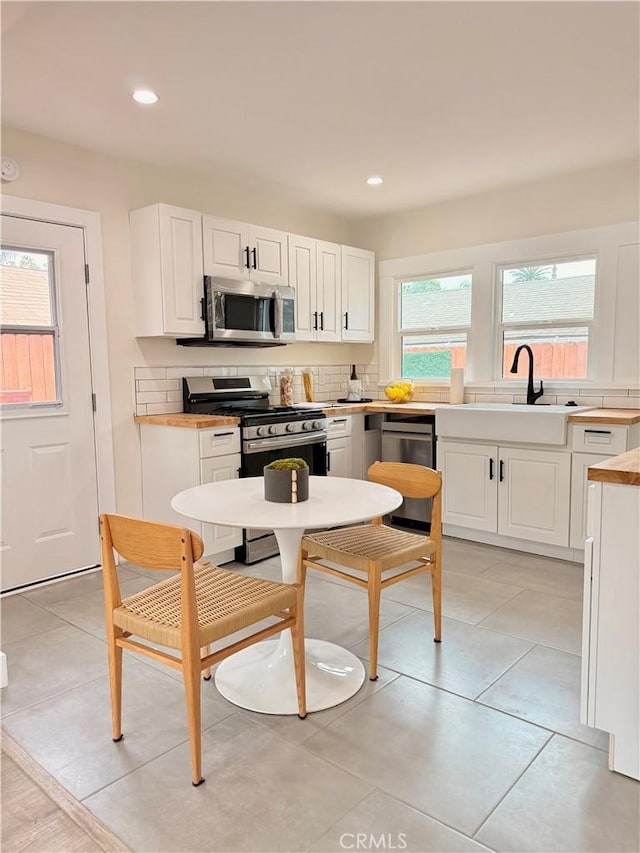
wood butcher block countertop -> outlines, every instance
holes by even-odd
[[[568,421],[571,423],[603,423],[619,425],[630,425],[640,422],[640,410],[634,409],[596,409],[590,410],[580,413],[569,415]]]
[[[208,415],[184,413],[172,413],[168,414],[141,416],[134,416],[135,423],[142,423],[166,426],[200,429],[213,428],[220,426],[238,426],[241,420],[237,417]]]
[[[340,404],[318,403],[327,416],[357,414],[388,413],[420,416],[435,414],[437,409],[449,404],[423,402],[393,403],[385,401],[374,401],[369,403]],[[135,416],[135,422],[160,425],[200,429],[239,424],[239,418],[226,416],[204,415],[179,413],[157,415]],[[573,415],[568,407],[568,423],[604,423],[618,425],[630,425],[640,422],[640,409],[595,409]]]
[[[618,484],[640,486],[640,447],[604,461],[588,468],[588,480]]]

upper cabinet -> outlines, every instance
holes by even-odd
[[[289,234],[288,239],[289,269],[289,284],[296,289],[296,341],[340,341],[339,310],[341,287],[341,247],[336,244],[319,241],[306,237]]]
[[[327,342],[370,342],[374,340],[374,253],[250,224],[202,214],[198,212],[161,203],[130,212],[132,273],[135,306],[135,336],[203,337],[205,333],[203,314],[203,276],[254,280],[265,283],[293,286],[296,291],[296,340]]]
[[[346,246],[342,246],[342,327],[341,340],[353,342],[369,342],[374,340],[374,277],[375,255],[370,251]]]
[[[287,259],[287,233],[246,223],[205,215],[202,220],[204,263],[204,274],[212,276],[231,278],[249,278],[260,282],[285,285],[289,284],[289,273]]]
[[[202,215],[198,212],[165,204],[156,204],[130,213],[132,279],[134,288],[135,336],[159,336],[188,337],[204,335],[205,327],[202,317],[203,275]]]

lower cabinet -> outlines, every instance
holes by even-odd
[[[340,438],[327,441],[327,476],[352,477],[351,450],[351,438]]]
[[[351,416],[327,417],[327,476],[353,477],[352,440],[351,434],[352,420]]]
[[[230,480],[238,478],[240,465],[240,454],[232,454],[201,460],[200,465],[201,474],[200,479],[201,484]],[[204,554],[214,554],[222,552],[242,544],[242,529],[210,524],[202,524],[202,536],[205,550]]]
[[[438,442],[438,465],[444,475],[443,523],[489,532],[505,536],[560,546],[568,546],[571,478],[571,454],[566,452],[443,441]]]
[[[598,482],[588,482],[588,517],[585,556],[582,662],[581,722],[610,733],[609,764],[610,769],[640,780],[640,588],[638,567],[640,563],[640,538],[638,534],[638,520],[640,516],[640,486]]]
[[[242,543],[242,529],[201,523],[177,514],[171,507],[171,500],[175,494],[185,489],[205,483],[238,478],[240,466],[240,437],[238,427],[222,427],[205,430],[141,423],[141,439],[143,499],[143,516],[147,519],[185,526],[194,531],[203,538],[206,556],[221,554]]]
[[[585,546],[587,510],[587,476],[588,468],[609,458],[609,454],[573,453],[572,458],[570,544],[572,548],[583,550]]]
[[[640,442],[640,424],[626,425],[578,423],[571,425],[569,438],[572,454],[571,513],[570,546],[575,549],[583,550],[585,546],[587,505],[587,469],[591,466],[638,446]]]

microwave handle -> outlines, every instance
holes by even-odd
[[[274,294],[273,298],[274,314],[274,337],[278,339],[281,337],[283,330],[283,299]]]

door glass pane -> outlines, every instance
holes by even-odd
[[[34,327],[53,326],[52,314],[51,257],[48,253],[7,249],[3,247],[0,253],[0,271],[1,275],[0,298],[0,324],[5,325]]]
[[[460,326],[469,326],[471,316],[471,293],[472,277],[470,273],[458,275],[446,275],[433,278],[402,282],[400,290],[400,329],[423,329]]]
[[[53,257],[51,253],[2,246],[0,257],[0,404],[28,404],[36,402],[57,402],[59,398],[56,365],[56,331],[53,278]]]
[[[543,327],[524,330],[504,331],[503,362],[503,378],[512,378],[516,377],[527,378],[529,368],[529,358],[526,351],[521,352],[518,362],[518,370],[515,375],[510,372],[516,350],[522,343],[531,346],[534,360],[534,378],[583,378],[587,377],[588,327],[558,328]]]
[[[406,335],[402,337],[402,377],[415,378],[435,379],[450,378],[451,367],[464,367],[466,362],[466,347],[467,337],[465,332],[442,335]]]
[[[502,270],[502,320],[503,324],[522,323],[537,323],[545,321],[593,320],[596,267],[595,257],[578,261],[539,264]]]

